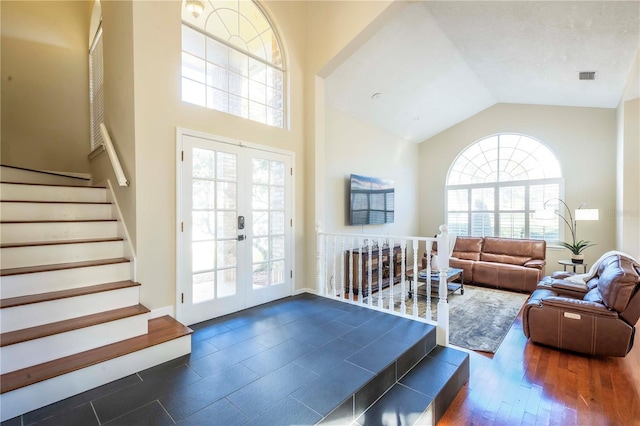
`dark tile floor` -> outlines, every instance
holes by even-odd
[[[355,419],[358,424],[380,424],[388,411],[398,413],[398,405],[409,409],[407,420],[413,423],[435,398],[434,381],[425,377],[449,376],[447,371],[464,360],[447,349],[438,347],[430,357],[446,361],[438,366],[423,365],[426,358],[415,367],[416,375],[401,376],[435,346],[435,332],[433,326],[306,293],[191,326],[194,330],[191,354],[113,382],[2,423],[2,425],[158,425],[171,424],[194,425],[311,425],[321,421],[327,424],[349,424]],[[367,412],[359,415],[390,387],[394,387]]]

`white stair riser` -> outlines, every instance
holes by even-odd
[[[131,272],[131,266],[129,262],[113,264],[36,273],[6,276],[2,277],[2,297],[7,298],[18,297],[33,294],[39,294],[47,292],[71,289],[92,285],[128,280],[132,279]]]
[[[50,174],[18,169],[2,166],[0,169],[0,177],[2,181],[7,182],[34,183],[38,183],[56,185],[90,185],[88,180]]]
[[[0,321],[2,332],[8,332],[78,317],[139,304],[139,285],[131,288],[126,288],[79,296],[7,308],[2,309]]]
[[[53,241],[62,240],[87,239],[96,239],[117,237],[117,221],[106,221],[104,222],[55,222],[33,223],[8,223],[0,224],[0,235],[3,243],[14,243]]]
[[[43,265],[114,258],[120,258],[124,256],[124,246],[122,241],[111,241],[107,242],[81,243],[40,246],[18,247],[10,247],[0,249],[0,267],[4,269]]]
[[[79,370],[0,395],[0,421],[4,421],[88,390],[127,376],[187,354],[191,352],[191,336],[189,335],[160,344]]]
[[[112,219],[112,206],[109,204],[97,204],[49,203],[18,203],[1,202],[1,206],[0,217],[2,221],[38,221],[61,220],[99,220]]]
[[[2,200],[28,201],[57,201],[80,202],[107,202],[107,197],[106,188],[81,187],[34,185],[24,185],[12,183],[2,183],[0,186],[0,192]]]
[[[148,319],[149,315],[147,313],[138,315],[88,327],[7,346],[0,348],[0,358],[2,362],[0,366],[0,375],[13,371],[103,346],[126,339],[142,335],[148,333]]]

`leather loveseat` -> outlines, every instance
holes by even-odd
[[[453,268],[463,269],[463,277],[464,281],[522,292],[532,292],[544,275],[544,270],[546,254],[546,242],[542,240],[500,238],[496,237],[457,237],[453,252],[449,264]],[[426,256],[422,260],[422,267],[426,268]]]
[[[557,273],[549,277],[545,277],[530,297],[523,311],[523,329],[525,336],[533,342],[590,355],[615,356],[625,356],[631,349],[633,344],[636,324],[640,316],[640,265],[630,258],[620,254],[606,255],[591,278],[586,283],[582,280],[578,283],[566,279],[572,273]]]

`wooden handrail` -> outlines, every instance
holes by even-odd
[[[115,174],[117,179],[120,186],[129,186],[129,182],[125,175],[118,157],[112,142],[109,134],[104,123],[100,123],[100,128],[102,136],[104,141],[103,143],[107,152]]]

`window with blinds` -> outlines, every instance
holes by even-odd
[[[557,201],[552,200],[561,197],[562,179],[560,164],[550,149],[540,142],[528,136],[513,134],[501,134],[488,137],[473,144],[460,153],[452,165],[447,177],[446,196],[446,221],[450,233],[462,236],[496,236],[510,238],[524,238],[543,239],[551,242],[560,241],[561,225],[558,219],[552,221],[536,218],[534,214],[536,210],[543,208],[545,201],[550,200],[546,207],[556,207]]]
[[[100,125],[104,120],[104,82],[102,29],[100,25],[95,37],[89,53],[90,83],[90,109],[91,131],[91,150],[93,150],[103,143],[103,139],[100,130]]]

